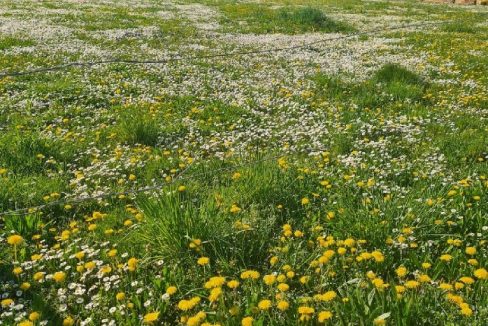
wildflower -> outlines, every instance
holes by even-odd
[[[471,256],[476,254],[477,251],[475,247],[466,247],[465,251],[467,255],[471,255]]]
[[[41,259],[42,257],[43,256],[39,254],[35,254],[31,256],[31,260],[33,261],[37,261]]]
[[[385,318],[381,318],[379,317],[375,319],[374,318],[373,325],[384,325],[386,324],[386,320]]]
[[[431,264],[427,262],[425,262],[421,264],[422,268],[427,269],[429,269],[431,266]]]
[[[152,312],[147,314],[143,316],[143,322],[147,324],[151,324],[156,321],[158,320],[160,312]]]
[[[319,301],[327,302],[331,301],[337,297],[337,295],[335,291],[328,291],[324,293],[316,295],[314,298]]]
[[[269,286],[273,284],[276,280],[276,276],[271,274],[269,275],[267,275],[263,276],[263,280],[265,284]]]
[[[176,189],[180,192],[184,192],[186,189],[187,188],[183,185],[181,185]]]
[[[383,290],[384,288],[388,287],[388,284],[385,284],[383,280],[380,278],[376,278],[372,280],[373,285],[379,290]]]
[[[23,271],[21,267],[15,267],[12,272],[13,274],[17,276],[21,274]]]
[[[347,238],[349,239],[344,240],[344,245],[347,247],[353,247],[355,244],[355,240],[351,238]]]
[[[40,314],[38,312],[34,311],[30,313],[28,319],[29,317],[29,320],[34,322],[35,321],[39,319],[40,318]]]
[[[14,301],[12,299],[8,298],[4,299],[0,302],[0,304],[3,308],[4,307],[9,306],[14,304]]]
[[[488,278],[488,271],[486,269],[482,268],[481,268],[474,271],[474,276],[479,279],[484,280]]]
[[[227,282],[227,286],[231,289],[236,289],[239,285],[240,284],[239,281],[235,280],[230,280],[232,281]]]
[[[209,300],[210,302],[214,302],[218,300],[222,294],[222,289],[220,287],[216,287],[212,289],[209,296]]]
[[[478,265],[478,261],[475,259],[470,259],[466,262],[469,262],[467,263],[473,266],[477,266]]]
[[[445,283],[440,283],[439,285],[439,289],[446,290],[444,291],[449,291],[453,289],[453,286],[451,284]]]
[[[282,311],[284,311],[288,310],[289,306],[289,303],[285,301],[282,300],[277,303],[277,308]]]
[[[183,311],[187,311],[192,309],[200,302],[200,298],[198,297],[193,297],[192,299],[188,300],[180,300],[178,304],[178,308]]]
[[[241,325],[244,326],[252,326],[254,319],[252,317],[248,316],[249,317],[244,317],[241,322]]]
[[[23,282],[20,286],[20,289],[24,290],[24,291],[29,289],[31,286],[31,284],[27,282]]]
[[[166,290],[166,294],[171,295],[175,294],[177,291],[177,287],[173,286],[169,286]]]
[[[64,281],[66,277],[66,274],[64,272],[60,271],[58,272],[57,272],[53,274],[53,279],[56,281],[54,282],[60,283]]]
[[[332,312],[328,311],[320,311],[318,315],[318,319],[319,323],[323,323],[328,320],[332,318],[333,316]]]
[[[300,315],[300,321],[306,321],[310,320],[315,311],[314,308],[307,306],[301,306],[298,308],[298,312]]]
[[[197,260],[197,264],[201,266],[204,266],[209,264],[210,260],[208,257],[201,257]]]
[[[301,203],[303,205],[307,205],[311,202],[310,201],[307,197],[303,197],[305,198],[302,198]]]
[[[111,272],[112,270],[112,268],[108,265],[104,265],[106,266],[103,266],[100,270],[102,274],[107,274]]]
[[[115,257],[117,253],[117,250],[116,249],[112,249],[108,251],[107,256],[110,257]]]
[[[396,271],[395,271],[398,277],[402,278],[406,276],[408,272],[406,268],[403,266],[401,266],[397,268]]]
[[[85,262],[84,266],[86,269],[91,270],[95,268],[96,266],[95,262],[91,261],[86,263]],[[134,264],[134,268],[135,270],[135,266]],[[130,268],[129,269],[130,271]]]
[[[461,314],[468,317],[471,316],[472,316],[473,312],[471,308],[468,306],[463,306],[461,309]]]
[[[254,280],[259,278],[260,277],[260,273],[256,271],[252,270],[248,270],[241,273],[241,279],[254,279]]]
[[[279,290],[283,292],[285,292],[289,290],[289,285],[285,283],[281,283],[277,286],[278,290]]]
[[[35,324],[31,323],[33,322],[29,320],[25,320],[20,322],[16,325],[19,326],[32,326]]]
[[[373,251],[371,254],[376,262],[380,263],[384,261],[384,257],[383,254],[379,251]]]
[[[129,259],[127,265],[128,263],[128,270],[132,272],[133,271],[135,271],[137,266],[138,260],[135,258],[133,257]]]
[[[401,285],[397,285],[396,287],[395,285],[395,290],[397,294],[397,298],[401,298],[403,293],[407,290],[406,289],[405,287]]]
[[[299,281],[301,284],[305,284],[308,283],[309,279],[310,281],[310,276],[302,276],[299,280]]]
[[[420,274],[418,277],[418,281],[422,283],[426,283],[431,281],[431,278],[426,274]]]
[[[18,235],[15,234],[8,237],[7,240],[8,244],[15,246],[17,246],[21,244],[24,240],[22,236]]]
[[[117,301],[121,301],[125,299],[126,296],[124,292],[120,292],[116,294],[116,299]]]
[[[279,258],[275,256],[274,256],[270,258],[270,265],[272,266],[276,265],[277,261],[278,263]]]
[[[451,261],[453,257],[451,255],[447,254],[444,254],[440,256],[440,260],[443,261],[447,262]]]
[[[261,310],[267,310],[271,308],[272,304],[270,300],[261,300],[258,304],[258,308]]]
[[[419,282],[412,280],[405,282],[405,286],[410,289],[414,289],[418,287],[420,284]]]
[[[234,214],[236,214],[240,212],[241,211],[241,207],[240,209],[236,204],[233,204],[230,209],[230,212]]]
[[[33,276],[33,278],[35,281],[39,281],[43,279],[45,274],[44,272],[36,272]]]
[[[66,326],[73,326],[75,322],[74,321],[72,317],[70,316],[66,317],[63,321],[63,324],[61,325]]]
[[[465,284],[469,285],[474,283],[476,281],[473,278],[469,277],[461,277],[460,280],[462,282]]]

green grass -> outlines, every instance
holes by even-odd
[[[322,10],[311,7],[287,7],[276,9],[271,9],[267,6],[250,4],[242,4],[238,5],[227,5],[220,8],[225,14],[225,18],[223,18],[223,23],[233,29],[237,28],[240,32],[261,34],[272,33],[281,33],[294,34],[310,32],[324,32],[328,33],[337,32],[350,32],[355,30],[351,26],[344,22],[339,22],[327,16]],[[239,21],[243,22],[246,24],[235,25]]]
[[[0,38],[0,51],[8,49],[14,47],[21,47],[34,46],[35,42],[31,40],[13,37],[4,37]]]
[[[471,34],[476,33],[476,29],[474,27],[467,23],[462,21],[456,21],[451,23],[450,23],[443,26],[442,29],[443,31],[451,33],[464,33]]]
[[[350,83],[342,81],[339,77],[318,74],[312,78],[318,84],[318,92],[319,96],[337,101],[346,102],[353,102],[361,108],[376,108],[391,102],[400,102],[408,100],[413,103],[419,102],[423,102],[423,96],[428,86],[426,82],[418,75],[396,64],[386,64],[374,73],[370,79],[359,83]]]

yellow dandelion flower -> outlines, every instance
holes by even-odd
[[[66,274],[64,272],[60,271],[59,272],[55,272],[53,275],[53,280],[54,278],[55,282],[60,283],[64,281],[66,277]]]
[[[414,289],[418,287],[420,284],[419,282],[412,280],[405,282],[405,286],[410,289]]]
[[[197,264],[201,266],[204,266],[209,264],[210,260],[208,257],[201,257],[197,260]]]
[[[21,289],[25,291],[28,290],[31,286],[31,284],[27,282],[23,282],[20,286],[20,290]]]
[[[70,316],[69,316],[65,318],[64,319],[62,325],[65,326],[73,326],[75,323],[74,319]]]
[[[323,322],[327,321],[333,317],[333,316],[332,312],[328,311],[320,311],[318,315],[318,319],[319,323],[325,323]]]
[[[474,276],[479,279],[484,280],[488,278],[488,271],[486,269],[482,268],[481,268],[474,271]]]
[[[453,287],[451,284],[447,283],[440,283],[438,287],[438,288],[446,291],[450,291],[454,288]]]
[[[427,269],[431,268],[431,264],[427,262],[425,262],[421,264],[422,268]]]
[[[283,292],[285,292],[289,290],[289,285],[285,283],[281,283],[277,286],[278,290],[279,290]]]
[[[408,270],[403,266],[401,266],[397,268],[395,272],[396,273],[398,277],[402,278],[406,276],[408,272]]]
[[[286,301],[282,301],[284,300],[277,302],[277,308],[282,311],[285,311],[289,309],[289,303]]]
[[[173,286],[169,286],[168,288],[167,286],[166,293],[166,294],[171,295],[175,294],[177,291],[177,287]]]
[[[476,254],[477,253],[477,249],[474,247],[466,247],[465,251],[467,255],[471,255],[471,256]]]
[[[34,311],[30,313],[28,319],[29,317],[29,320],[34,322],[35,321],[39,319],[40,317],[40,313],[35,311]]]
[[[254,280],[259,278],[260,277],[260,273],[256,271],[252,270],[248,270],[241,273],[241,279],[254,279]]]
[[[215,287],[217,288],[212,288],[212,289],[209,296],[209,300],[210,302],[214,302],[218,300],[221,297],[222,293],[222,289],[219,287]]]
[[[465,284],[469,285],[474,283],[476,281],[473,278],[469,277],[461,277],[460,280],[462,282]]]
[[[240,285],[239,281],[235,280],[230,280],[232,281],[227,282],[227,286],[231,289],[235,289]]]
[[[265,299],[266,300],[261,300],[258,304],[258,308],[261,310],[267,310],[271,308],[272,304],[273,303],[269,300]]]
[[[254,321],[253,317],[247,316],[249,317],[244,317],[241,322],[241,325],[244,326],[251,326],[253,325],[253,321]]]
[[[447,254],[444,254],[440,256],[440,260],[443,261],[447,262],[451,261],[453,257],[451,255]]]
[[[138,263],[138,260],[135,258],[133,257],[129,259],[127,265],[128,263],[128,270],[132,272],[135,271]]]
[[[23,243],[24,240],[22,236],[18,235],[15,234],[8,237],[7,240],[8,244],[15,246],[17,246]]]
[[[233,204],[230,209],[229,211],[234,214],[236,214],[240,212],[241,211],[241,207],[240,209],[236,204]]]
[[[143,316],[143,322],[147,324],[151,324],[158,320],[159,316],[160,313],[156,311],[157,312],[151,312]]]
[[[37,272],[33,275],[33,279],[36,281],[39,281],[43,279],[44,279],[44,277],[45,273],[43,272]]]

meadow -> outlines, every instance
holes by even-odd
[[[190,326],[231,325],[487,325],[488,311],[488,6],[439,5],[412,0],[278,0],[268,1],[192,0],[126,0],[60,1],[0,0],[0,325],[186,325]],[[36,72],[32,70],[69,64],[57,70]],[[74,62],[95,64],[68,65]]]

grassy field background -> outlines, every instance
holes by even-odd
[[[317,325],[485,325],[488,318],[487,256],[488,204],[488,14],[487,7],[436,5],[417,1],[301,0],[251,1],[68,1],[0,1],[0,325]],[[115,60],[170,61],[156,64],[103,64],[15,76],[1,75],[74,62]]]

